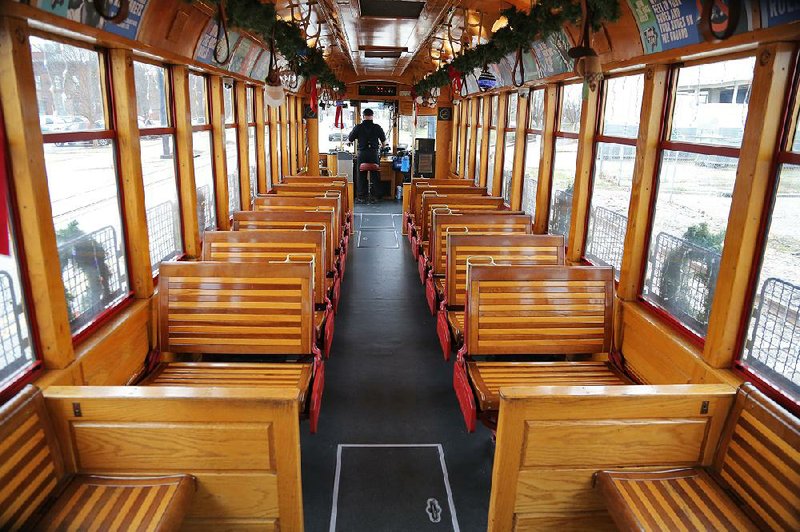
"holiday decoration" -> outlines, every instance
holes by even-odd
[[[452,68],[460,72],[470,72],[498,62],[504,57],[517,50],[527,48],[534,41],[543,39],[549,35],[560,30],[565,23],[576,23],[580,21],[582,13],[581,4],[577,1],[565,2],[561,0],[540,0],[531,6],[529,12],[520,11],[513,7],[502,11],[500,16],[506,18],[507,24],[497,29],[488,42],[463,51],[446,64],[419,81],[414,87],[417,94],[428,94],[432,88],[444,86],[451,82],[448,69]],[[603,22],[618,20],[620,13],[619,0],[588,0],[590,14],[588,21],[592,29],[598,30]]]
[[[582,0],[583,22],[583,29],[581,42],[576,46],[572,48],[568,51],[568,55],[575,60],[575,70],[584,80],[585,86],[594,92],[597,88],[599,83],[603,79],[602,66],[599,58],[595,50],[591,48],[591,34],[590,21],[592,17],[591,13],[591,8],[588,4],[587,0]]]
[[[493,73],[488,70],[488,67],[484,67],[479,76],[477,81],[479,89],[484,92],[496,88],[498,84],[497,80]]]

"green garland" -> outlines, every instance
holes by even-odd
[[[574,1],[566,3],[561,0],[539,0],[528,13],[518,10],[514,7],[501,11],[501,15],[507,17],[508,25],[496,31],[488,42],[469,49],[415,84],[414,91],[417,95],[429,94],[432,88],[447,86],[450,82],[449,70],[452,66],[458,73],[468,73],[491,64],[499,62],[502,58],[519,49],[528,47],[534,40],[542,39],[559,30],[566,22],[577,23],[582,20],[582,10],[579,2]],[[620,15],[619,0],[587,0],[592,14],[590,23],[593,30],[599,30],[603,22],[617,20]]]
[[[326,62],[321,49],[309,47],[299,27],[294,23],[278,19],[273,3],[262,3],[258,0],[225,0],[225,9],[229,26],[249,31],[267,42],[274,37],[275,45],[277,49],[297,73],[308,79],[316,77],[319,82],[336,90],[344,91],[345,84],[337,78]],[[218,4],[219,0],[211,0],[213,4]]]

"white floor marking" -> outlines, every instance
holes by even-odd
[[[339,486],[340,484],[342,448],[350,448],[434,448],[438,449],[451,517],[454,532],[460,532],[460,528],[458,522],[444,454],[443,448],[441,444],[339,444],[337,448],[337,458],[334,483],[332,507],[329,532],[336,532],[336,523],[338,511]]]

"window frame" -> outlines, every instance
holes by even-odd
[[[695,332],[666,310],[646,300],[643,293],[646,281],[655,215],[663,163],[663,155],[665,151],[681,151],[705,155],[715,155],[727,157],[735,157],[737,161],[737,171],[742,147],[719,146],[670,140],[677,96],[677,87],[680,69],[709,64],[726,62],[751,57],[756,59],[753,50],[670,64],[667,80],[667,95],[661,118],[661,130],[656,155],[654,188],[649,199],[646,238],[644,244],[645,253],[640,266],[639,283],[636,300],[645,309],[665,321],[670,328],[696,347],[702,350],[706,342],[706,338]],[[748,102],[748,119],[751,106]],[[744,128],[748,124],[746,118]]]
[[[513,194],[514,179],[513,172],[513,160],[515,156],[516,142],[516,136],[518,127],[517,118],[519,106],[519,93],[517,89],[505,92],[504,104],[505,103],[503,112],[505,116],[505,123],[502,132],[503,155],[504,161],[503,167],[505,168],[508,147],[506,140],[509,132],[515,134],[515,141],[514,150],[512,150],[512,164],[510,169],[511,177],[508,183],[509,188],[508,192],[509,198],[507,202],[504,197],[504,187],[505,179],[502,172],[501,175],[499,197],[502,197],[506,206],[510,207]],[[517,105],[513,119],[513,125],[511,125],[510,101],[512,97],[516,98]]]
[[[256,116],[256,86],[248,83],[245,87],[246,95],[246,116],[250,115],[246,125],[248,137],[248,166],[255,169],[255,173],[251,172],[250,179],[252,189],[248,191],[248,195],[251,196],[250,200],[251,208],[253,199],[258,195],[258,179],[259,161],[256,137],[258,134]],[[250,134],[252,128],[254,143],[254,153],[255,159],[251,165],[249,148]],[[252,195],[252,191],[255,191],[255,195]]]
[[[564,93],[567,86],[580,84],[582,81],[566,82],[558,83],[557,88],[556,110],[553,131],[552,153],[551,162],[549,170],[549,190],[547,208],[547,219],[546,230],[547,234],[551,234],[550,229],[552,213],[554,186],[553,185],[556,166],[558,139],[571,139],[577,141],[580,149],[580,131],[574,132],[561,131],[562,116],[564,108]],[[564,237],[565,248],[569,249],[569,235],[572,230],[570,226],[567,233]],[[573,188],[575,181],[578,176],[573,176]],[[576,154],[576,167],[577,165],[577,152]],[[578,118],[580,123],[581,117]]]
[[[98,55],[100,92],[104,96],[103,109],[106,128],[101,130],[51,133],[42,133],[42,147],[47,144],[88,141],[107,139],[113,143],[113,158],[120,214],[120,225],[124,243],[126,273],[129,277],[127,293],[118,302],[98,313],[90,323],[76,333],[70,332],[73,348],[78,346],[117,315],[134,302],[134,291],[130,279],[131,266],[130,239],[124,205],[125,193],[119,169],[122,165],[116,125],[117,121],[113,108],[112,79],[107,47],[94,46],[89,43],[31,28],[28,37],[34,37],[91,51]],[[31,334],[38,335],[37,330]],[[23,276],[27,277],[27,269]]]
[[[539,135],[542,141],[544,137],[546,117],[546,109],[543,104],[542,129],[533,128],[533,96],[535,92],[541,91],[543,100],[546,90],[546,86],[542,85],[538,86],[531,86],[526,96],[528,102],[525,119],[525,127],[524,131],[525,139],[524,143],[523,162],[521,197],[524,204],[525,178],[525,162],[527,159],[531,135]],[[537,183],[537,190],[534,195],[535,201],[538,197],[539,176],[537,175],[536,179]],[[539,209],[538,202],[534,201],[534,206],[533,217]],[[524,205],[520,206],[524,213]],[[549,217],[549,202],[548,204],[548,219]]]
[[[597,157],[597,149],[600,144],[619,144],[633,147],[636,155],[638,143],[638,129],[636,137],[624,137],[605,134],[604,127],[607,99],[607,84],[609,80],[640,75],[645,76],[645,70],[638,69],[605,76],[599,89],[599,104],[597,108],[597,116],[595,122],[595,132],[592,144],[592,160],[589,175],[589,189],[590,193],[587,204],[588,207],[585,214],[586,237],[582,240],[581,261],[589,265],[598,266],[585,255],[588,244],[589,226],[589,220],[594,192]],[[615,278],[614,282],[617,287],[620,279]],[[633,177],[632,175],[631,194],[633,193]],[[621,278],[621,267],[617,273]],[[660,170],[660,158],[659,165],[658,170]],[[628,203],[630,207],[630,196]],[[624,256],[624,246],[622,252]]]
[[[732,368],[734,372],[748,381],[752,382],[765,394],[795,414],[800,413],[800,404],[782,389],[753,371],[742,361],[745,351],[749,327],[757,302],[758,285],[765,256],[772,216],[777,200],[777,195],[780,184],[779,172],[782,165],[788,164],[800,166],[800,151],[792,151],[792,145],[800,135],[800,53],[796,53],[794,60],[794,71],[790,75],[789,91],[784,106],[784,118],[781,126],[780,141],[774,155],[764,205],[761,216],[756,247],[757,252],[756,261],[752,269],[745,297],[749,304],[745,307],[741,317],[737,334],[736,348],[732,362]]]
[[[214,199],[214,210],[215,214],[214,218],[215,224],[214,228],[203,228],[200,233],[201,241],[203,232],[208,230],[213,231],[219,230],[219,221],[216,215],[216,206],[218,201],[216,177],[216,166],[214,163],[214,148],[212,119],[211,115],[212,111],[210,93],[211,89],[210,84],[210,78],[206,72],[189,70],[189,78],[194,75],[202,78],[205,89],[205,96],[206,124],[191,124],[191,133],[209,131],[211,158],[212,156],[212,164],[210,165],[212,174],[212,188],[211,193]],[[189,109],[191,122],[191,104]],[[197,187],[196,178],[193,186]]]
[[[163,68],[165,72],[165,96],[167,100],[167,117],[169,125],[150,128],[139,128],[140,140],[145,136],[172,136],[173,141],[175,177],[179,218],[179,228],[182,252],[172,260],[181,261],[187,257],[186,248],[186,237],[182,214],[184,207],[182,201],[179,172],[180,164],[177,147],[177,132],[175,124],[176,110],[174,96],[173,70],[171,66],[148,57],[133,54],[133,62],[147,64]],[[160,270],[152,275],[156,287],[160,274]],[[150,237],[148,233],[148,245]]]
[[[224,155],[226,162],[226,168],[229,173],[228,163],[228,157],[226,135],[228,129],[233,129],[235,133],[236,143],[235,153],[236,155],[236,175],[237,173],[236,185],[239,190],[240,205],[242,196],[241,185],[241,177],[239,167],[241,163],[240,158],[240,151],[238,129],[239,124],[238,120],[237,105],[238,92],[236,89],[236,81],[232,78],[223,78],[222,87],[223,95],[222,116],[222,143],[225,151]],[[232,122],[228,123],[225,121],[226,113],[224,93],[227,90],[226,85],[226,79],[230,79],[231,87],[231,104],[233,112]],[[230,185],[228,185],[228,204],[227,206],[229,223],[233,221],[233,213],[230,207]],[[226,183],[228,182],[228,175],[225,175]]]
[[[10,150],[7,146],[7,138],[2,109],[0,107],[0,173],[4,174],[4,178],[0,179],[0,183],[5,182],[8,212],[8,230],[12,238],[9,244],[13,251],[20,282],[20,292],[24,301],[22,305],[27,322],[33,356],[33,363],[5,386],[0,389],[0,404],[12,397],[28,384],[33,382],[44,373],[45,368],[35,306],[31,304],[32,294],[24,243],[22,233],[14,230],[21,226],[13,181],[10,169],[11,161]]]

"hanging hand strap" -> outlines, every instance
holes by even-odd
[[[231,55],[231,49],[227,25],[227,18],[224,6],[224,0],[219,0],[218,7],[218,22],[216,39],[217,39],[213,54],[214,60],[219,64],[223,64],[227,63]],[[220,45],[224,35],[226,53],[223,60],[220,57]]]
[[[515,62],[512,73],[512,82],[514,86],[518,88],[522,87],[525,81],[525,71],[523,59],[523,52],[521,47],[517,49]],[[519,81],[517,81],[517,74],[519,71]]]

